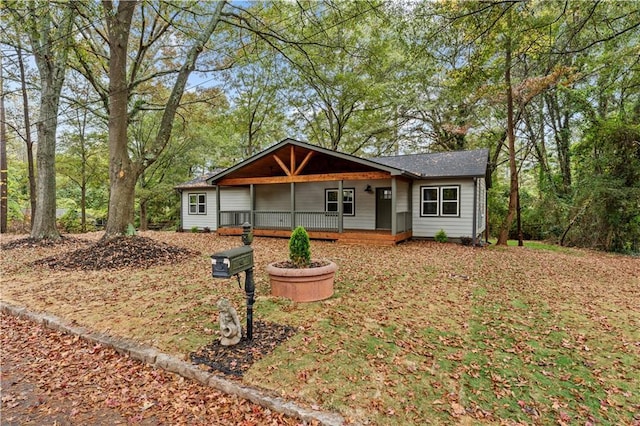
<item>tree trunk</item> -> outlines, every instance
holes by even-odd
[[[39,120],[37,124],[38,146],[36,158],[37,173],[36,182],[36,197],[38,205],[33,220],[31,237],[35,239],[60,239],[60,234],[56,226],[56,183],[55,160],[56,136],[59,104],[62,87],[64,82],[74,17],[72,4],[68,4],[59,7],[64,7],[62,20],[55,24],[51,18],[52,11],[48,10],[43,14],[31,11],[32,19],[36,20],[36,28],[29,34],[34,52],[35,61],[39,71],[41,83],[41,95]],[[53,3],[46,7],[57,7]],[[53,43],[54,37],[56,42],[60,42],[61,45]]]
[[[8,207],[8,198],[7,153],[7,139],[5,115],[5,107],[4,100],[5,96],[3,74],[3,63],[2,65],[3,56],[0,56],[0,141],[0,233],[5,234],[7,231]]]
[[[32,142],[30,127],[31,129],[29,105],[27,90],[26,78],[21,48],[17,48],[16,50],[20,73],[22,98],[23,98],[23,107],[25,131],[25,140],[27,156],[28,175],[29,185],[30,209],[30,229],[33,229],[33,220],[37,206],[36,199],[36,180],[33,153],[33,140]]]
[[[86,195],[87,187],[86,180],[84,176],[84,171],[83,172],[81,188],[81,229],[83,233],[87,231],[86,220]],[[85,166],[83,162],[82,168],[84,169]]]
[[[140,231],[147,231],[148,229],[147,205],[147,201],[145,198],[141,198],[139,201],[140,215],[140,228],[139,226]]]
[[[508,236],[516,212],[518,200],[518,173],[515,156],[515,133],[513,93],[511,79],[512,53],[511,38],[510,34],[507,34],[505,62],[505,82],[507,93],[507,134],[509,155],[510,177],[510,192],[508,210],[507,214],[501,226],[499,235],[497,245],[507,245]],[[509,24],[508,31],[511,31],[511,15],[509,11]]]
[[[104,6],[107,24],[110,50],[109,67],[109,160],[110,194],[108,210],[108,218],[103,239],[107,239],[116,237],[125,234],[128,224],[133,224],[134,220],[135,185],[137,178],[137,171],[128,155],[128,104],[129,90],[127,78],[127,63],[128,43],[132,17],[138,2],[119,1],[116,14],[112,13],[113,3],[105,1]]]
[[[127,59],[127,48],[133,14],[138,2],[119,2],[116,14],[112,13],[113,2],[104,0],[103,5],[108,26],[110,51],[109,68],[109,106],[110,189],[109,213],[104,238],[108,239],[125,234],[128,224],[133,224],[135,209],[135,185],[140,174],[155,161],[165,148],[170,138],[174,119],[190,74],[194,69],[198,57],[220,20],[221,13],[226,1],[219,1],[209,23],[187,53],[185,61],[178,74],[165,108],[152,150],[144,161],[139,164],[133,163],[128,154],[128,142],[127,138],[128,116],[127,104],[129,96],[126,65]]]

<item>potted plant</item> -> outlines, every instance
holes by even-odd
[[[271,291],[272,296],[285,297],[297,302],[308,302],[322,300],[328,298],[333,294],[334,278],[337,265],[329,260],[312,260],[311,257],[309,236],[304,227],[299,226],[292,232],[289,242],[289,260],[272,263],[267,266],[267,271],[270,277]]]

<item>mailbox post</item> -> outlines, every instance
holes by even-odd
[[[245,290],[247,301],[247,324],[246,336],[248,340],[252,340],[253,324],[253,309],[255,290],[255,285],[253,277],[254,272],[253,249],[251,246],[253,239],[253,235],[251,231],[251,225],[244,222],[242,238],[243,246],[217,253],[211,256],[212,262],[212,276],[215,278],[229,278],[242,272],[245,271]]]
[[[247,304],[247,339],[252,341],[253,327],[253,308],[255,291],[253,259],[253,255],[252,257],[251,266],[245,271],[245,289]],[[253,249],[250,247],[253,240],[253,235],[251,231],[251,226],[247,221],[243,225],[242,241],[245,248],[249,248],[253,254]]]

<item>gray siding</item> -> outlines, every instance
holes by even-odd
[[[290,211],[290,184],[273,184],[269,185],[255,185],[255,210],[260,211]]]
[[[413,237],[433,238],[440,229],[444,230],[449,238],[471,237],[473,232],[473,212],[474,182],[470,178],[469,180],[426,180],[414,181],[413,188]],[[460,185],[460,194],[459,217],[421,216],[421,187],[428,186],[449,186],[452,185]]]
[[[190,190],[184,190],[181,197],[182,209],[182,228],[185,230],[189,230],[195,227],[201,229],[208,227],[212,230],[217,229],[216,220],[216,189],[213,187],[209,188],[206,188]],[[206,194],[206,214],[189,214],[189,194]]]
[[[248,187],[221,187],[220,208],[221,211],[243,211],[250,210],[250,191]]]

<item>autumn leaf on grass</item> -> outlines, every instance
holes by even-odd
[[[456,402],[451,402],[452,415],[455,417],[458,417],[463,415],[467,413],[464,407],[460,404]]]

